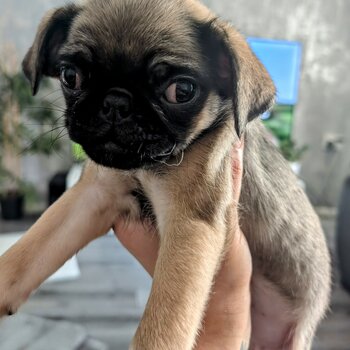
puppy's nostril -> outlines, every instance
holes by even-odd
[[[125,114],[129,112],[130,110],[130,100],[126,97],[120,97],[118,100],[118,109],[121,114]]]
[[[102,111],[103,115],[107,118],[116,120],[126,118],[130,115],[131,107],[131,97],[125,93],[119,92],[113,92],[106,96],[103,102]]]
[[[111,105],[106,99],[103,104],[102,111],[104,115],[108,115],[111,111]]]

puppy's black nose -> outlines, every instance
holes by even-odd
[[[127,91],[122,89],[111,89],[108,93],[103,102],[102,112],[102,116],[109,121],[113,121],[117,122],[128,117],[130,114],[131,108],[132,98],[131,94]]]

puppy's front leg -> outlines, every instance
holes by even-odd
[[[26,234],[22,237],[20,241],[0,257],[0,316],[15,313],[18,308],[40,284],[89,242],[107,232],[118,214],[117,201],[116,197],[123,187],[118,174],[89,163],[80,182],[74,187],[65,193],[53,206],[49,208]]]
[[[161,240],[159,255],[154,275],[154,279],[150,297],[143,317],[133,342],[132,349],[141,350],[189,350],[193,348],[209,295],[213,279],[222,255],[226,239],[226,234],[225,230],[212,227],[203,221],[186,219],[180,216],[168,221]]]

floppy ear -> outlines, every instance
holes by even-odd
[[[220,94],[226,98],[230,98],[232,102],[233,112],[235,120],[235,126],[238,136],[241,136],[247,123],[270,109],[274,103],[276,90],[272,80],[262,63],[258,59],[251,50],[243,36],[227,23],[219,19],[215,18],[205,24],[206,29],[204,39],[207,42],[205,51],[209,52],[211,66],[215,65],[214,79]]]
[[[43,75],[52,76],[57,76],[58,74],[56,63],[59,49],[67,38],[73,20],[81,9],[75,5],[70,5],[51,11],[43,18],[40,24],[33,44],[24,58],[22,65],[24,73],[31,83],[33,96],[37,93],[40,82]]]

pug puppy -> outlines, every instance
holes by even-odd
[[[35,94],[44,75],[60,79],[67,106],[66,125],[71,139],[82,145],[90,159],[79,184],[60,202],[50,209],[19,244],[0,259],[1,280],[11,281],[4,286],[17,284],[24,294],[8,293],[5,287],[0,303],[2,313],[13,313],[18,306],[43,279],[48,271],[62,265],[65,256],[62,241],[66,240],[72,221],[84,216],[84,209],[74,214],[67,209],[78,193],[89,190],[88,181],[103,181],[103,173],[113,178],[111,185],[118,192],[113,209],[118,215],[133,220],[152,217],[159,232],[160,248],[150,297],[131,348],[140,350],[193,349],[214,278],[236,225],[240,225],[247,239],[253,258],[252,299],[252,332],[250,349],[310,349],[314,333],[328,306],[330,287],[330,258],[319,221],[288,165],[271,142],[258,117],[274,104],[275,88],[266,70],[251,51],[243,37],[230,25],[217,17],[197,0],[90,0],[81,5],[70,5],[51,11],[41,22],[33,45],[24,59],[23,67]],[[234,203],[232,195],[232,173],[231,154],[233,143],[244,138],[244,173],[240,203]],[[49,256],[51,250],[62,248],[62,258],[36,270],[34,262]],[[74,247],[81,247],[96,236],[87,234],[84,239],[72,238]],[[67,219],[58,226],[57,217],[65,215]],[[54,226],[53,232],[46,236],[42,234]],[[239,223],[235,213],[238,204]],[[273,343],[278,332],[279,342]],[[105,213],[101,210],[101,222]]]

